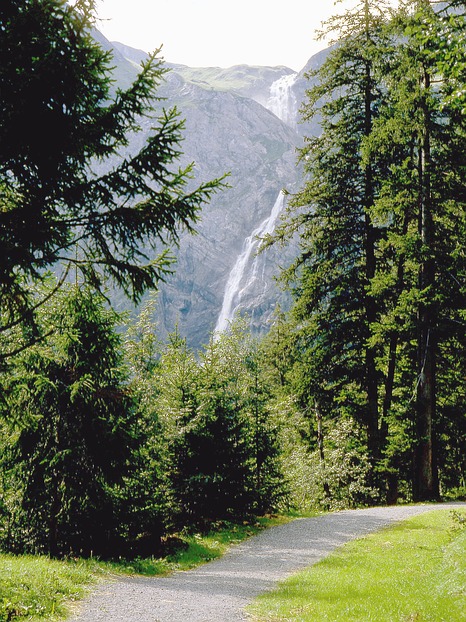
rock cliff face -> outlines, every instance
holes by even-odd
[[[276,303],[284,301],[284,295],[273,282],[280,265],[286,265],[293,255],[293,251],[274,248],[256,258],[255,254],[258,244],[254,237],[271,230],[285,204],[281,189],[293,190],[299,182],[296,160],[296,147],[302,143],[302,128],[297,125],[297,112],[307,86],[301,74],[295,74],[287,67],[259,67],[239,66],[228,69],[212,68],[192,68],[176,65],[168,65],[171,69],[160,91],[166,107],[177,106],[186,123],[184,134],[182,164],[195,161],[195,183],[230,174],[228,181],[231,187],[215,196],[209,205],[205,206],[196,236],[182,233],[180,247],[175,252],[177,258],[176,273],[160,286],[158,317],[159,330],[162,336],[173,329],[176,324],[191,346],[196,348],[207,342],[212,330],[226,326],[235,312],[248,313],[255,331],[265,331]],[[145,53],[116,43],[113,46],[117,80],[122,84],[134,74]],[[138,137],[139,142],[149,130],[147,126]],[[109,43],[101,40],[102,44],[108,47]],[[305,128],[306,133],[316,128]]]

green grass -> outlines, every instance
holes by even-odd
[[[91,586],[102,578],[124,574],[165,575],[176,570],[187,570],[224,554],[230,546],[256,534],[264,528],[285,522],[290,519],[282,517],[275,518],[259,518],[255,523],[235,524],[224,524],[208,534],[195,534],[180,537],[180,543],[184,543],[183,548],[164,558],[137,559],[131,562],[109,563],[92,560],[81,560],[59,561],[39,556],[17,556],[0,554],[0,622],[15,622],[19,620],[26,622],[42,622],[63,619],[73,607],[73,603],[85,596]]]
[[[261,597],[249,608],[254,620],[264,622],[353,622],[415,622],[434,621],[454,622],[466,620],[466,530],[457,517],[445,510],[438,510],[413,518],[364,538],[349,543],[321,562],[281,583],[277,589]]]
[[[62,618],[69,610],[69,605],[86,593],[85,588],[99,576],[104,573],[105,569],[95,562],[78,560],[65,562],[52,560],[46,557],[30,556],[16,556],[0,554],[0,621],[5,622],[11,620],[15,621],[19,619],[33,621],[46,619],[53,620]]]

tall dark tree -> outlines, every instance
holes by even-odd
[[[273,413],[273,398],[272,383],[266,360],[265,348],[260,347],[256,339],[252,337],[247,317],[238,316],[231,324],[228,331],[221,336],[216,345],[220,355],[218,359],[219,369],[223,369],[222,376],[229,378],[230,390],[236,393],[241,418],[244,422],[247,435],[247,451],[244,455],[245,462],[250,466],[253,486],[252,511],[261,514],[272,511],[277,508],[287,489],[280,461],[280,451],[278,443],[278,425]]]
[[[397,325],[411,323],[412,330],[405,333],[404,338],[417,344],[417,358],[411,362],[416,373],[409,383],[413,387],[415,411],[414,471],[413,494],[417,500],[427,500],[439,497],[439,489],[437,457],[440,419],[439,404],[439,382],[456,364],[439,369],[438,361],[448,358],[446,344],[457,338],[462,341],[461,309],[465,307],[464,288],[464,257],[458,254],[464,210],[464,183],[461,172],[464,167],[464,124],[455,99],[450,96],[459,74],[445,65],[447,41],[451,41],[455,50],[458,43],[461,16],[427,1],[406,2],[394,23],[394,52],[387,64],[384,80],[387,86],[389,104],[380,117],[381,123],[374,135],[381,137],[375,148],[391,151],[390,173],[383,181],[383,210],[389,222],[386,251],[390,248],[398,258],[393,265],[397,266],[397,285],[388,296],[395,294]],[[456,354],[462,358],[460,347]]]
[[[160,370],[161,346],[157,334],[157,325],[154,319],[157,297],[155,293],[147,297],[137,316],[127,324],[124,339],[125,363],[128,369],[129,379],[128,387],[135,402],[136,414],[141,442],[136,454],[137,466],[135,472],[126,479],[122,495],[125,504],[134,519],[128,531],[129,546],[127,551],[133,555],[150,554],[160,550],[160,537],[171,527],[173,509],[171,505],[170,485],[166,468],[168,439],[157,408],[157,400],[160,388],[156,380],[160,372],[164,376],[163,370]]]
[[[461,92],[464,65],[457,60],[464,36],[464,3],[431,3],[427,1],[404,2],[396,13],[372,2],[363,2],[347,14],[342,28],[339,16],[328,22],[342,34],[323,66],[303,108],[304,118],[320,114],[322,135],[309,139],[301,154],[307,180],[304,189],[291,200],[291,215],[274,238],[301,232],[301,254],[285,276],[295,281],[295,301],[291,313],[294,367],[293,386],[305,409],[351,416],[365,426],[372,464],[385,478],[391,500],[397,497],[397,476],[411,481],[413,497],[422,500],[438,498],[439,488],[436,453],[447,456],[447,447],[460,447],[441,432],[451,429],[438,388],[453,386],[456,404],[463,403],[464,386],[455,371],[463,360],[465,291],[464,258],[461,241],[464,230],[464,129]],[[452,426],[460,432],[463,426],[459,420]],[[450,397],[449,413],[456,411]]]
[[[20,474],[21,488],[13,541],[10,546],[18,550],[42,551],[54,556],[74,553],[111,555],[123,552],[123,541],[134,535],[144,523],[139,513],[139,525],[135,526],[137,500],[128,496],[133,488],[127,483],[135,478],[139,463],[138,456],[143,440],[136,418],[135,402],[127,389],[121,349],[121,340],[115,331],[116,315],[105,309],[103,300],[92,291],[75,287],[61,300],[60,310],[54,305],[54,323],[58,324],[60,330],[45,342],[26,351],[6,386],[10,407],[22,413],[12,424],[19,430],[8,452],[11,457],[11,468]]]
[[[267,384],[261,372],[259,351],[241,320],[235,320],[227,332],[210,341],[201,353],[199,362],[176,331],[172,336],[162,355],[156,381],[158,392],[156,407],[164,427],[168,448],[168,473],[172,489],[174,522],[178,527],[208,526],[212,521],[222,519],[234,520],[275,509],[284,491],[283,479],[279,466],[276,428],[272,425],[268,404]]]
[[[0,331],[5,332],[15,322],[33,319],[28,293],[29,282],[42,278],[43,270],[58,263],[75,266],[93,286],[100,286],[104,279],[111,279],[135,300],[167,273],[170,261],[166,244],[176,244],[182,226],[192,231],[202,205],[219,185],[215,181],[187,191],[186,184],[192,175],[192,165],[181,171],[176,165],[183,126],[176,109],[164,110],[158,118],[154,111],[156,92],[166,70],[155,51],[143,65],[134,83],[127,90],[112,92],[111,57],[91,37],[96,5],[94,0],[80,0],[72,6],[63,0],[4,0],[0,7],[0,114]],[[141,150],[131,149],[131,137],[139,130],[142,117],[151,119],[154,127]]]
[[[306,178],[304,189],[291,199],[291,207],[297,212],[277,235],[301,229],[301,253],[289,274],[294,278],[293,270],[299,274],[293,313],[298,327],[300,348],[313,369],[311,394],[329,409],[344,411],[355,417],[366,428],[369,452],[372,460],[376,461],[380,453],[379,430],[379,372],[377,366],[377,349],[371,339],[372,327],[380,315],[370,284],[376,272],[376,250],[380,234],[372,218],[372,207],[379,191],[379,176],[382,165],[376,157],[364,157],[364,145],[370,135],[384,93],[375,76],[375,67],[384,38],[384,24],[387,4],[365,0],[349,13],[329,21],[328,28],[338,32],[338,42],[314,77],[316,85],[311,88],[303,108],[303,119],[308,119],[318,114],[321,120],[322,132],[320,136],[307,139],[307,144],[301,152]]]
[[[432,81],[431,64],[423,53],[424,44],[418,47],[419,57],[419,88],[418,97],[419,123],[417,157],[418,183],[419,234],[422,252],[419,270],[419,290],[423,294],[418,306],[418,374],[416,404],[417,416],[416,420],[417,440],[415,451],[415,467],[414,496],[416,500],[438,498],[439,490],[433,427],[437,418],[437,388],[436,384],[437,346],[437,308],[435,292],[436,284],[436,270],[434,254],[434,233],[433,157],[432,148],[434,113],[432,105]],[[419,23],[432,17],[432,9],[429,1],[417,2],[415,18]]]
[[[244,396],[241,384],[240,362],[235,352],[230,350],[222,339],[218,342],[211,340],[202,353],[197,392],[197,409],[184,424],[184,444],[185,450],[182,468],[184,472],[184,510],[191,513],[191,522],[206,525],[213,520],[224,519],[232,520],[244,518],[253,513],[254,505],[253,478],[253,458],[251,454],[249,427],[244,408]]]

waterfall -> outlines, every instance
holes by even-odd
[[[222,332],[227,329],[240,305],[242,298],[247,290],[251,288],[258,278],[258,271],[259,259],[256,254],[248,270],[248,264],[250,259],[260,242],[259,238],[272,233],[274,229],[278,217],[283,208],[285,199],[284,193],[280,192],[275,202],[269,217],[262,222],[244,241],[242,250],[237,259],[229,275],[225,289],[222,306],[215,329],[216,333]]]
[[[273,82],[270,88],[270,95],[266,107],[283,121],[292,127],[296,127],[297,107],[297,101],[292,89],[297,77],[298,73],[292,73],[284,76]]]

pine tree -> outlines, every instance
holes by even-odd
[[[59,330],[45,342],[26,351],[17,365],[6,387],[10,408],[22,414],[12,425],[18,430],[8,451],[11,469],[20,475],[21,488],[13,531],[16,550],[46,552],[53,556],[75,554],[115,555],[124,551],[123,542],[135,528],[134,519],[136,500],[129,500],[126,482],[135,476],[142,439],[136,419],[135,403],[127,388],[124,368],[122,362],[121,341],[115,330],[116,315],[104,308],[104,300],[91,291],[74,286],[62,299],[60,309],[53,305],[50,313]]]
[[[386,243],[382,250],[381,271],[373,283],[380,296],[387,302],[381,333],[388,328],[390,345],[389,362],[390,369],[384,411],[386,418],[391,410],[394,384],[409,386],[413,398],[405,397],[404,417],[413,420],[414,475],[413,494],[417,500],[438,499],[439,491],[437,458],[440,416],[438,402],[440,377],[449,377],[450,365],[440,371],[438,363],[441,356],[445,362],[445,345],[461,331],[461,321],[459,315],[464,307],[464,262],[458,255],[459,237],[464,211],[464,195],[461,171],[464,165],[464,123],[449,99],[450,81],[440,73],[438,60],[445,43],[445,28],[451,17],[433,9],[430,2],[408,2],[393,23],[393,47],[382,78],[387,86],[387,99],[372,137],[373,151],[384,152],[391,162],[388,175],[383,179],[378,205],[374,213],[386,223]],[[395,359],[400,360],[400,346],[403,341],[403,355],[408,357],[408,365],[400,361],[397,380]],[[416,343],[416,353],[409,347],[409,343]],[[411,404],[415,405],[415,412],[411,413]],[[457,27],[457,16],[453,23]]]
[[[377,157],[364,157],[364,147],[371,133],[375,117],[385,95],[376,78],[375,67],[384,43],[384,4],[364,1],[348,14],[331,19],[327,27],[337,30],[340,39],[316,74],[317,84],[311,88],[303,108],[303,120],[319,115],[322,131],[320,136],[308,139],[300,154],[306,177],[304,188],[291,199],[291,208],[297,212],[276,236],[289,235],[300,229],[301,250],[297,261],[288,273],[292,280],[298,275],[293,313],[298,333],[298,358],[304,361],[303,377],[310,376],[309,391],[326,409],[351,414],[366,429],[369,452],[373,462],[377,460],[380,452],[379,373],[377,366],[378,351],[371,339],[372,327],[380,314],[370,285],[376,271],[376,251],[381,233],[372,218],[372,208],[379,191],[379,178],[384,165]]]
[[[156,114],[157,89],[166,71],[155,51],[143,65],[134,83],[126,90],[112,91],[111,58],[91,37],[96,5],[94,0],[81,0],[72,6],[63,0],[4,0],[0,7],[0,107],[3,113],[0,134],[0,329],[3,333],[18,322],[34,321],[27,285],[42,278],[45,269],[58,264],[75,266],[95,288],[110,279],[135,301],[148,288],[153,287],[169,271],[170,257],[166,244],[176,244],[182,228],[193,229],[203,204],[218,187],[218,182],[208,182],[189,192],[185,186],[192,176],[192,165],[182,170],[177,167],[183,126],[176,108]],[[139,131],[142,117],[149,119],[154,126],[143,147],[137,152],[128,148],[133,135]]]
[[[271,420],[268,389],[261,370],[261,357],[257,346],[250,337],[243,320],[238,319],[230,325],[229,331],[211,340],[200,353],[198,362],[177,332],[173,333],[162,355],[158,369],[156,406],[164,426],[168,447],[167,468],[172,489],[174,522],[177,527],[203,528],[218,520],[237,520],[276,508],[285,490],[279,463],[279,452],[276,427]]]
[[[166,494],[169,512],[169,525],[178,528],[188,526],[198,521],[200,517],[197,506],[196,490],[192,483],[197,456],[193,456],[194,449],[190,445],[198,419],[197,413],[198,405],[198,364],[193,354],[187,346],[186,340],[182,338],[177,329],[168,338],[168,342],[161,352],[161,356],[152,380],[155,391],[155,397],[153,404],[160,422],[164,445],[162,467],[167,481]]]
[[[454,15],[443,6],[433,8],[428,1],[407,2],[387,20],[377,17],[380,7],[364,1],[355,12],[347,13],[342,36],[317,75],[319,82],[311,88],[304,109],[304,119],[318,113],[322,119],[322,136],[309,139],[301,154],[307,180],[303,190],[290,201],[294,212],[275,237],[279,239],[300,230],[301,254],[286,276],[291,284],[297,275],[291,319],[295,365],[292,383],[303,408],[312,411],[316,403],[324,414],[350,415],[366,427],[372,466],[387,480],[389,498],[396,499],[398,478],[412,481],[414,498],[422,500],[438,498],[437,453],[458,445],[439,434],[451,427],[438,400],[440,386],[453,386],[456,403],[463,403],[461,383],[455,371],[464,359],[464,254],[460,240],[464,230],[464,117],[460,114],[462,63],[456,68],[448,64],[461,46],[465,19],[458,7]],[[332,18],[329,26],[340,27],[341,18]]]
[[[125,361],[129,375],[129,388],[135,400],[136,414],[141,441],[138,451],[135,455],[136,461],[135,471],[131,477],[126,478],[122,495],[128,509],[127,515],[132,514],[133,518],[127,533],[128,555],[152,555],[161,551],[161,536],[165,535],[172,524],[172,511],[169,479],[166,468],[168,447],[168,439],[157,408],[157,401],[159,394],[158,380],[162,347],[157,335],[157,325],[154,319],[158,297],[154,294],[147,298],[136,317],[126,327],[124,338]]]
[[[187,486],[184,499],[186,510],[191,513],[190,523],[205,525],[218,519],[237,520],[251,515],[254,509],[253,468],[248,421],[244,411],[244,396],[241,384],[241,362],[236,353],[226,346],[223,338],[218,341],[211,340],[201,354],[197,394],[198,405],[194,417],[190,418],[185,428],[185,444],[186,450],[183,469]]]

